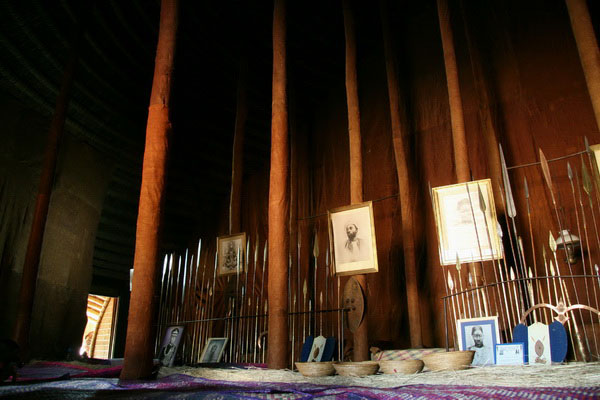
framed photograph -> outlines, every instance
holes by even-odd
[[[172,367],[179,344],[183,336],[184,326],[170,326],[166,328],[166,329],[161,346],[158,357],[160,365],[165,366]]]
[[[524,343],[518,343],[496,344],[496,365],[524,365],[525,361],[524,347]]]
[[[243,272],[245,267],[246,232],[233,235],[221,236],[217,238],[217,272],[218,276],[234,274]]]
[[[328,211],[329,230],[331,251],[334,270],[337,275],[349,275],[378,272],[377,252],[372,202],[365,202]]]
[[[440,259],[441,265],[449,265],[456,264],[457,256],[464,263],[497,259],[502,257],[500,242],[497,230],[497,220],[490,178],[476,181],[433,188],[432,197],[435,220],[437,229]]]
[[[223,337],[219,338],[209,338],[205,346],[201,355],[200,362],[203,363],[216,363],[220,362],[223,353],[226,345],[228,341],[228,337]]]
[[[474,359],[471,365],[486,365],[495,364],[495,355],[496,345],[500,343],[500,338],[498,324],[498,316],[486,317],[466,319],[461,319],[457,320],[457,333],[459,348],[461,350],[471,350],[475,351]]]

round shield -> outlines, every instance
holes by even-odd
[[[343,307],[348,310],[347,315],[348,326],[350,331],[354,333],[361,323],[364,316],[365,308],[365,301],[363,292],[360,284],[353,276],[346,282],[343,293]]]

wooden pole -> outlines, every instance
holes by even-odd
[[[289,155],[288,154],[288,121],[286,97],[286,54],[285,41],[286,37],[285,14],[285,0],[274,0],[273,32],[273,72],[272,95],[272,124],[270,182],[268,212],[268,255],[268,302],[269,306],[268,319],[268,350],[267,363],[269,368],[282,369],[288,366],[288,353],[287,349],[288,337],[288,253],[289,241],[286,215],[289,204],[287,193]]]
[[[164,200],[166,168],[171,124],[169,118],[169,105],[178,18],[178,0],[162,0],[161,4],[160,23],[153,81],[148,117],[136,235],[136,244],[134,260],[134,271],[123,367],[120,378],[124,380],[149,377],[153,367],[153,352],[152,345],[155,332],[154,322],[155,310],[155,290],[159,260],[158,253],[162,211]]]
[[[48,133],[37,196],[35,206],[33,220],[24,261],[15,322],[12,334],[13,340],[19,344],[23,359],[27,359],[29,355],[29,333],[39,266],[40,256],[54,177],[60,142],[64,131],[64,127],[73,81],[74,72],[78,57],[77,47],[74,47],[65,68],[62,81],[50,127]]]
[[[241,55],[239,71],[237,94],[237,102],[235,128],[233,146],[231,188],[229,214],[229,234],[237,233],[241,230],[240,211],[243,170],[243,153],[245,126],[247,114],[246,87],[246,59]]]
[[[587,5],[585,0],[566,0],[567,7],[584,74],[588,88],[598,128],[600,129],[600,52]]]
[[[461,8],[465,30],[466,42],[468,48],[473,76],[473,80],[478,99],[478,111],[486,155],[488,173],[493,182],[501,182],[502,178],[500,157],[497,137],[490,108],[490,96],[481,60],[481,55],[473,41],[474,37],[471,33],[470,25],[467,20],[466,11],[466,2],[461,0]],[[503,203],[500,198],[502,195],[497,186],[493,188],[494,202],[498,213],[504,213]]]
[[[343,0],[343,8],[345,35],[345,50],[346,54],[345,71],[345,80],[348,112],[350,175],[350,196],[351,204],[360,203],[363,201],[362,172],[362,159],[360,125],[360,119],[356,65],[356,45],[355,38],[354,21],[348,0]],[[368,359],[368,335],[367,314],[365,311],[365,317],[354,333],[354,352],[353,357],[354,361],[363,361]],[[356,275],[356,279],[362,287],[366,294],[367,283],[366,274]]]
[[[466,182],[470,180],[470,171],[464,122],[462,103],[460,90],[458,76],[452,29],[450,22],[447,0],[437,0],[439,20],[448,90],[454,152],[455,168],[458,183]]]
[[[380,6],[383,35],[389,99],[392,133],[400,199],[405,272],[411,347],[416,348],[422,347],[422,337],[416,264],[414,231],[413,223],[414,217],[413,213],[414,203],[411,194],[412,187],[409,175],[406,147],[404,138],[403,123],[401,116],[398,84],[391,40],[390,30],[386,4],[386,0],[380,0]]]

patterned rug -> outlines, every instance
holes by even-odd
[[[479,387],[455,385],[441,385],[421,384],[382,389],[356,386],[342,386],[299,383],[269,383],[217,381],[180,374],[175,374],[153,381],[140,381],[124,382],[114,378],[73,378],[65,380],[28,384],[21,384],[0,386],[0,398],[21,399],[180,399],[362,399],[504,399],[526,398],[532,400],[573,399],[600,399],[600,387],[553,388]]]

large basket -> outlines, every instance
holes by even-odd
[[[333,362],[296,362],[295,364],[301,374],[308,377],[320,377],[324,376],[333,375],[335,371],[333,364]]]
[[[380,370],[386,374],[393,374],[397,373],[406,374],[412,374],[420,372],[424,366],[424,362],[421,360],[412,359],[414,360],[389,360],[379,361]]]
[[[471,365],[475,352],[470,350],[465,351],[456,351],[441,353],[433,353],[422,357],[426,367],[433,371],[454,370],[460,370],[468,368]]]
[[[333,365],[336,371],[339,375],[348,376],[361,377],[374,374],[379,370],[379,365],[377,361],[365,361],[361,362],[348,362],[338,363]]]

